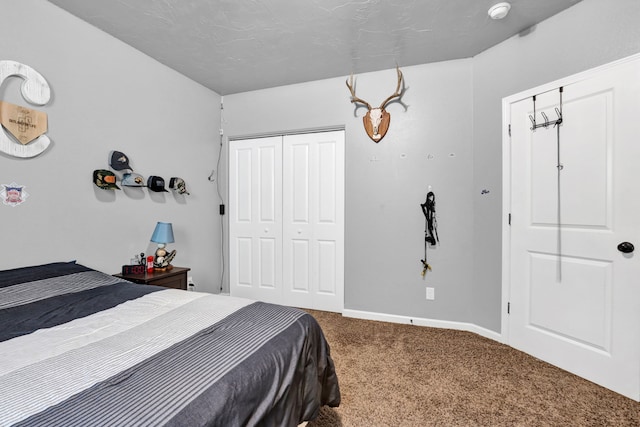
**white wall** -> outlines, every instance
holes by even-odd
[[[502,310],[507,310],[501,304],[501,221],[505,220],[501,205],[502,135],[501,102],[503,98],[530,88],[640,52],[640,0],[584,0],[576,5],[554,16],[535,27],[492,48],[473,58],[473,74],[474,144],[473,157],[474,281],[469,290],[472,294],[473,323],[495,331],[500,331]],[[482,195],[482,189],[488,189],[490,193]]]
[[[362,121],[363,109],[358,109],[356,118],[344,77],[239,94],[224,97],[225,135],[233,137],[302,129],[345,126],[346,132],[345,308],[350,309],[437,319],[467,321],[472,275],[472,156],[471,135],[472,112],[471,59],[402,68],[407,88],[402,100],[407,109],[398,103],[391,103],[387,109],[391,116],[389,132],[379,143],[375,143],[366,135]],[[392,69],[355,76],[358,96],[376,105],[394,92],[396,85],[396,70]],[[425,224],[420,204],[424,202],[429,184],[435,192],[440,244],[436,249],[429,249],[428,259],[433,268],[424,281],[421,277]],[[427,301],[424,294],[426,285],[436,287],[436,301]]]
[[[0,60],[10,59],[32,66],[47,79],[52,89],[52,100],[48,105],[35,108],[48,114],[51,147],[36,158],[20,159],[0,154],[0,184],[24,184],[29,196],[22,205],[11,207],[0,203],[1,244],[0,269],[38,263],[75,259],[92,268],[115,273],[136,253],[151,251],[154,247],[149,241],[157,221],[172,221],[176,242],[168,247],[178,250],[174,265],[189,266],[198,290],[219,291],[221,266],[220,228],[215,185],[206,180],[216,165],[219,143],[219,96],[134,49],[43,0],[2,1],[0,18]],[[191,196],[177,196],[173,193],[150,193],[146,188],[114,192],[98,189],[92,182],[92,170],[108,167],[108,152],[113,149],[122,151],[130,157],[132,167],[143,176],[160,175],[167,181],[174,175],[185,179]],[[0,89],[0,99],[28,106],[19,93],[19,78],[9,78]]]

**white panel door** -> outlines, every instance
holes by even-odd
[[[281,137],[230,141],[229,219],[230,226],[229,261],[230,293],[234,296],[251,298],[274,303],[281,302],[282,285],[282,148]]]
[[[342,312],[344,304],[344,131],[333,131],[231,141],[229,159],[230,288],[231,295],[305,308]]]
[[[511,140],[511,210],[508,339],[510,345],[633,399],[640,400],[640,252],[624,253],[617,248],[621,242],[630,242],[640,249],[640,67],[640,61],[634,60],[564,81],[563,102],[563,121],[558,144],[557,127],[532,129],[533,102],[531,96],[510,104]],[[555,108],[559,108],[559,90],[549,90],[536,98],[537,122],[543,121],[542,112],[551,120],[557,119]]]
[[[342,312],[343,306],[344,271],[344,131],[337,131],[285,136],[283,142],[283,295],[285,304],[328,311]]]

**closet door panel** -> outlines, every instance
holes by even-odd
[[[292,210],[291,215],[291,221],[296,224],[309,226],[309,205],[310,201],[309,186],[309,177],[310,173],[309,166],[309,162],[310,148],[308,144],[294,144],[291,148],[290,157],[287,159],[290,163],[284,166],[290,174],[290,183],[285,183],[285,185],[290,185],[290,191],[291,203],[289,205]]]
[[[276,303],[281,302],[282,262],[282,137],[271,137],[245,140],[231,141],[230,146],[229,218],[230,226],[230,290],[232,295]]]
[[[344,131],[284,136],[283,142],[283,257],[284,265],[283,282],[284,302],[290,305],[339,312],[343,310],[344,260]],[[300,250],[304,241],[305,250]]]
[[[291,292],[301,292],[306,294],[311,291],[310,286],[310,274],[309,255],[310,249],[308,240],[296,239],[291,240],[292,252],[292,263],[286,266],[289,270],[292,278],[291,285]]]
[[[318,195],[317,216],[319,224],[327,224],[336,225],[337,219],[337,209],[338,196],[336,178],[337,147],[335,142],[331,141],[318,143]]]
[[[337,287],[337,259],[337,245],[335,241],[328,241],[318,240],[318,263],[319,267],[318,272],[318,293],[324,295],[330,296],[338,294]]]

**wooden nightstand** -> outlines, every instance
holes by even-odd
[[[171,288],[187,290],[187,273],[191,268],[178,267],[174,267],[170,270],[166,271],[158,271],[153,273],[139,274],[131,274],[127,275],[119,274],[115,274],[114,276],[136,283],[160,286]]]

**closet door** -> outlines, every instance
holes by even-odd
[[[281,303],[282,297],[282,137],[270,137],[235,141],[230,141],[230,176],[229,185],[230,261],[230,291],[233,296],[252,298],[268,302]]]
[[[338,312],[343,311],[344,272],[344,131],[335,131],[230,141],[230,180],[229,213],[230,235],[230,290],[232,295],[298,307]]]
[[[343,305],[344,271],[344,131],[336,131],[284,136],[283,142],[283,302],[288,305],[342,313]]]

